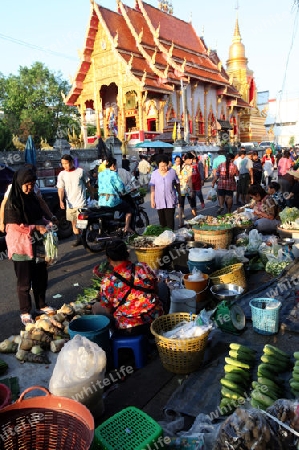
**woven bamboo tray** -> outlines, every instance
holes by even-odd
[[[154,320],[154,321],[151,325],[151,331],[155,338],[156,343],[161,361],[165,369],[177,374],[187,374],[195,371],[199,369],[203,361],[209,333],[207,332],[201,336],[184,339],[175,339],[165,338],[162,334],[163,332],[171,330],[179,323],[183,321],[190,321],[190,314],[186,313],[174,313],[172,314],[164,315]],[[192,319],[193,321],[197,315],[192,315]]]
[[[235,284],[242,287],[245,291],[247,286],[246,281],[245,272],[243,263],[238,263],[226,267],[216,271],[210,274],[210,280],[213,285],[224,284]]]
[[[232,229],[214,230],[209,230],[193,229],[194,235],[194,240],[203,243],[208,244],[215,249],[227,249],[230,244],[232,243],[233,233]]]

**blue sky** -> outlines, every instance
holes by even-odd
[[[253,70],[259,91],[270,90],[270,97],[277,97],[280,90],[286,95],[299,97],[299,35],[298,28],[299,6],[297,0],[204,0],[173,0],[174,15],[188,22],[191,16],[194,28],[200,36],[204,33],[205,43],[212,48],[217,48],[218,54],[225,66],[232,39],[238,6],[239,25],[243,44],[245,45],[249,68]],[[90,0],[16,0],[1,2],[0,56],[1,54],[0,72],[6,76],[10,74],[17,74],[20,66],[31,66],[34,61],[41,61],[51,70],[55,72],[61,71],[64,77],[69,81],[75,74],[79,64],[78,50],[83,48],[90,11]],[[116,11],[116,0],[97,0],[100,5]],[[158,5],[158,0],[146,0],[154,6]],[[134,0],[125,0],[128,6],[134,6]]]

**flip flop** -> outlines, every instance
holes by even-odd
[[[34,323],[34,320],[33,320],[31,315],[29,314],[23,314],[19,317],[21,317],[22,324],[26,326],[28,324]]]
[[[46,306],[42,308],[41,308],[36,311],[39,314],[53,314],[55,312],[54,308],[53,308],[50,306]]]

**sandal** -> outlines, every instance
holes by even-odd
[[[27,313],[25,314],[21,314],[21,321],[24,326],[28,325],[26,324],[30,324],[34,323],[34,320],[33,320],[31,315]]]
[[[53,309],[51,306],[46,306],[42,308],[41,308],[36,311],[39,314],[51,314],[55,313],[54,307]]]

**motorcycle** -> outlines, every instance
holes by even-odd
[[[80,208],[77,221],[77,228],[81,229],[81,236],[83,245],[85,249],[93,253],[100,252],[104,250],[108,241],[119,238],[125,238],[123,230],[125,223],[125,213],[116,211],[108,207],[91,206],[87,208]],[[132,222],[136,234],[142,234],[147,226],[149,225],[149,219],[147,214],[142,205],[144,202],[144,196],[140,194],[139,190],[134,189],[126,193],[131,197],[130,205],[133,207]]]

